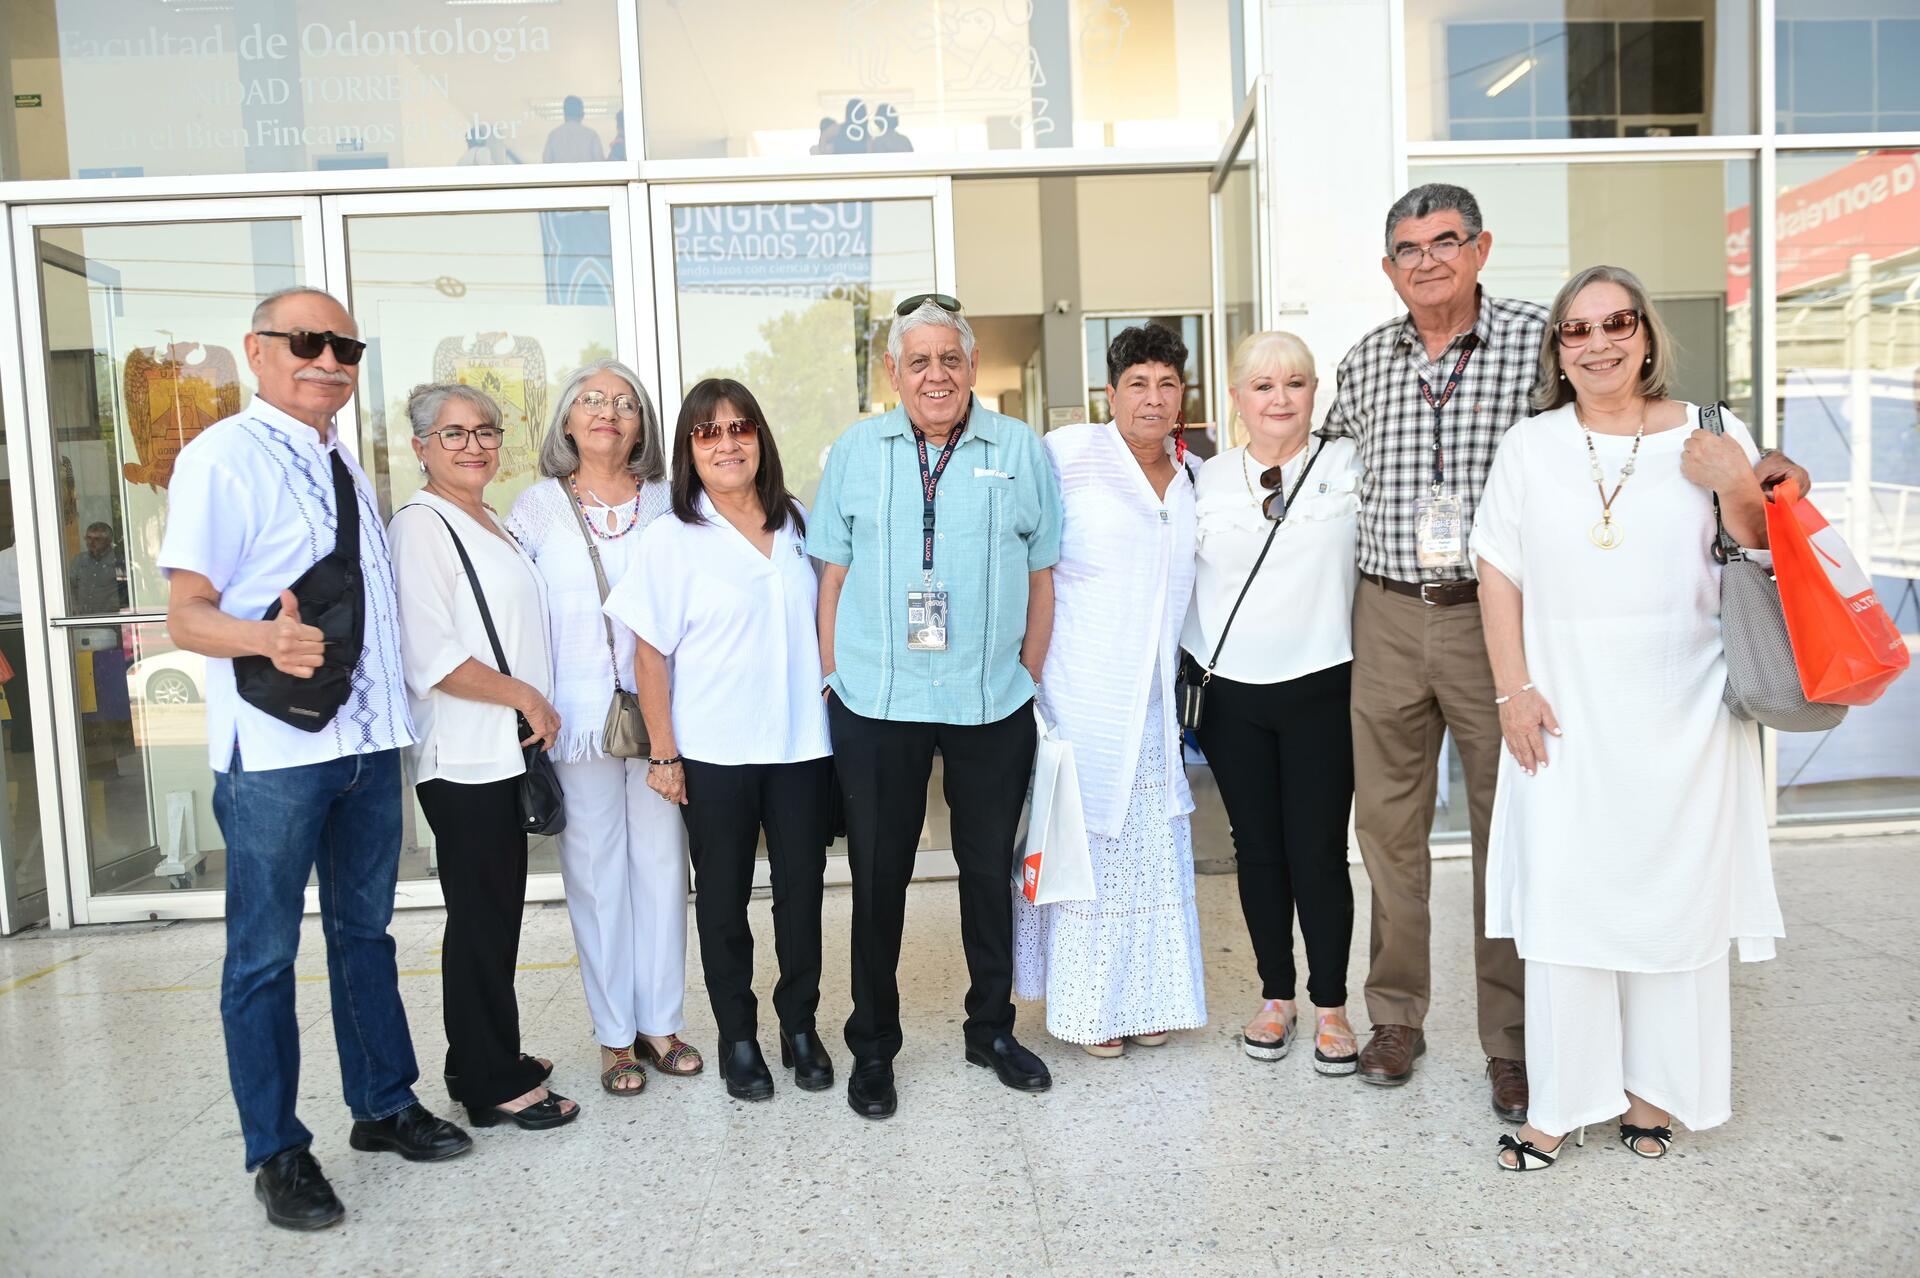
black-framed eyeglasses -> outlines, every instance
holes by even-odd
[[[1422,264],[1423,259],[1429,258],[1436,263],[1445,263],[1456,259],[1467,244],[1478,238],[1477,232],[1462,239],[1448,235],[1434,240],[1425,245],[1402,244],[1393,249],[1392,260],[1399,269],[1409,271],[1416,269]]]
[[[259,330],[254,335],[286,339],[291,354],[297,358],[309,360],[318,358],[324,348],[331,348],[337,362],[344,366],[351,366],[359,363],[366,349],[366,343],[350,336],[327,331],[317,332],[301,329],[287,331]]]
[[[471,428],[456,427],[443,427],[434,433],[444,451],[455,452],[465,451],[469,437],[484,451],[496,451],[502,447],[505,430],[495,426],[483,426]]]
[[[899,302],[895,308],[895,314],[898,318],[907,316],[929,301],[947,312],[958,314],[963,310],[962,304],[953,296],[936,292],[927,292],[913,295]]]
[[[596,390],[587,390],[576,397],[575,404],[596,415],[605,410],[610,403],[617,417],[631,420],[639,415],[638,401],[629,396],[622,394],[609,398],[604,391]]]
[[[1636,332],[1643,317],[1640,311],[1633,309],[1625,309],[1611,313],[1596,322],[1583,319],[1562,320],[1556,327],[1559,344],[1564,348],[1579,348],[1589,343],[1596,328],[1610,341],[1619,342],[1627,340]]]
[[[695,424],[690,427],[690,435],[696,443],[703,447],[710,448],[718,446],[723,435],[741,443],[756,440],[760,429],[758,423],[744,418],[727,421],[715,421]]]

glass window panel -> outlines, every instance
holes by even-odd
[[[205,661],[173,647],[162,624],[125,624],[120,614],[163,612],[167,587],[156,566],[174,463],[180,450],[210,424],[238,410],[254,392],[242,345],[256,298],[304,278],[299,224],[290,220],[47,228],[36,240],[47,338],[47,385],[57,476],[54,489],[62,580],[51,592],[66,619],[99,621],[57,631],[54,658],[70,662],[81,747],[81,805],[95,893],[222,885],[221,837],[212,813],[204,713]]]
[[[1752,0],[1405,0],[1408,136],[1414,141],[1633,136],[1632,129],[1663,129],[1670,133],[1737,134],[1752,132],[1755,58]]]
[[[1256,174],[1251,161],[1236,157],[1236,163],[1229,171],[1218,192],[1220,233],[1218,246],[1221,268],[1223,331],[1221,337],[1222,355],[1228,360],[1241,340],[1259,328],[1259,289],[1261,282],[1258,259]],[[1226,443],[1232,447],[1240,442],[1237,435]],[[1189,420],[1200,421],[1211,419],[1196,416]],[[1189,339],[1190,348],[1198,344]]]
[[[1920,61],[1920,18],[1910,0],[1851,0],[1842,7],[1820,0],[1776,0],[1777,122],[1781,132],[1801,133],[1912,129],[1911,117],[1920,113],[1920,79],[1912,71]]]
[[[892,0],[822,8],[811,20],[795,20],[792,5],[776,0],[694,6],[679,0],[640,0],[641,58],[648,156],[672,159],[916,151],[942,153],[1065,147],[1220,146],[1238,106],[1232,32],[1239,0],[1135,0],[1081,4],[1065,0],[957,6],[934,0]]]
[[[810,502],[829,446],[850,423],[898,403],[885,367],[886,341],[897,300],[934,288],[933,211],[929,199],[676,206],[672,211],[681,393],[707,376],[731,377],[755,392],[774,427],[789,488]]]
[[[1920,158],[1910,151],[1781,154],[1778,171],[1777,309],[1780,446],[1814,474],[1813,500],[1873,577],[1876,593],[1914,648],[1920,642],[1920,398]],[[1840,726],[1825,734],[1778,735],[1779,811],[1783,817],[1920,809],[1920,679],[1898,679],[1876,704],[1854,708]]]
[[[1920,112],[1920,75],[1915,72],[1920,66],[1920,17],[1906,20],[1887,19],[1876,24],[1877,84],[1880,112]],[[1915,127],[1884,119],[1881,127],[1890,129]]]
[[[1874,98],[1872,67],[1874,23],[1862,20],[1843,21],[1799,21],[1789,24],[1794,48],[1793,105],[1797,113],[1837,113],[1871,111]]]
[[[1752,182],[1751,162],[1682,161],[1646,163],[1430,165],[1416,168],[1413,180],[1455,182],[1475,192],[1496,247],[1480,279],[1490,293],[1548,303],[1569,276],[1599,262],[1623,266],[1640,275],[1674,335],[1679,358],[1678,394],[1697,403],[1725,399],[1743,420],[1752,421],[1753,362],[1749,248],[1745,237]]]
[[[13,0],[0,7],[0,41],[14,93],[38,99],[35,106],[8,111],[0,123],[11,134],[0,153],[18,155],[9,177],[59,178],[450,166],[595,159],[623,150],[617,0],[549,0],[533,5],[450,3],[445,0],[295,0],[277,4],[155,3],[151,0]]]
[[[33,709],[29,685],[29,654],[21,616],[23,591],[33,589],[32,564],[23,583],[14,519],[13,460],[27,456],[23,446],[17,453],[11,447],[3,411],[0,407],[0,802],[4,802],[4,821],[0,823],[0,889],[5,892],[12,928],[45,922],[48,916],[45,869],[33,739]]]

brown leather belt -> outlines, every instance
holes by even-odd
[[[1449,606],[1477,602],[1478,582],[1473,580],[1438,582],[1412,583],[1363,572],[1362,579],[1391,592],[1418,599],[1429,606]]]

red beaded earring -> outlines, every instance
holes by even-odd
[[[1187,425],[1184,418],[1184,410],[1177,415],[1176,424],[1172,431],[1174,443],[1174,457],[1177,465],[1184,465],[1187,452],[1187,446],[1184,439]]]

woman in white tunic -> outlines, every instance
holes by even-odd
[[[612,590],[635,563],[643,530],[670,505],[658,412],[634,372],[615,361],[601,359],[573,373],[563,387],[538,459],[545,480],[530,487],[514,502],[508,525],[540,569],[548,590],[555,669],[553,702],[563,722],[553,754],[566,798],[568,822],[559,842],[561,870],[587,1001],[601,1053],[602,1089],[619,1096],[637,1095],[645,1083],[642,1058],[668,1075],[695,1075],[703,1066],[698,1052],[677,1037],[683,1025],[688,873],[683,831],[675,808],[647,786],[648,760],[611,758],[601,750],[601,736],[617,678],[630,689],[636,650],[632,631],[605,618],[592,549]]]
[[[1649,1159],[1667,1152],[1675,1119],[1697,1132],[1730,1117],[1729,948],[1736,941],[1743,961],[1770,958],[1783,928],[1771,877],[1757,730],[1726,710],[1712,495],[1717,494],[1728,532],[1745,547],[1765,545],[1764,499],[1750,463],[1756,452],[1744,425],[1723,413],[1724,438],[1699,430],[1699,409],[1670,397],[1672,346],[1639,281],[1624,269],[1600,266],[1580,273],[1559,293],[1552,310],[1535,404],[1546,411],[1511,428],[1498,451],[1472,533],[1504,741],[1486,884],[1487,936],[1513,938],[1526,967],[1526,1047],[1531,1096],[1526,1126],[1500,1141],[1499,1166],[1510,1171],[1550,1167],[1567,1133],[1619,1115],[1624,1147]]]
[[[1015,887],[1015,991],[1022,999],[1046,999],[1048,1031],[1099,1056],[1119,1056],[1127,1039],[1149,1047],[1165,1042],[1168,1031],[1202,1026],[1206,1018],[1189,815],[1194,805],[1186,781],[1172,685],[1177,645],[1193,581],[1194,497],[1178,440],[1187,349],[1177,336],[1158,325],[1124,329],[1107,352],[1112,424],[1079,424],[1048,434],[1045,447],[1061,484],[1064,515],[1061,558],[1054,570],[1055,620],[1038,696],[1041,713],[1074,745],[1095,880],[1095,899],[1032,906]]]

